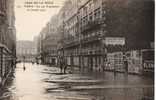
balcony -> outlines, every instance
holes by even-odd
[[[5,16],[5,12],[0,10],[0,16]]]
[[[96,48],[83,48],[80,50],[80,54],[83,55],[102,55],[102,51],[100,47]]]
[[[76,38],[77,37],[70,39],[69,39],[65,41],[65,48],[67,48],[79,45],[79,41],[78,37]]]
[[[100,34],[97,34],[87,37],[82,38],[81,41],[82,44],[88,43],[96,41],[99,41],[101,37],[101,35]]]
[[[3,24],[5,21],[6,17],[5,16],[6,14],[4,12],[0,11],[0,24]]]
[[[93,35],[88,37],[81,38],[80,41],[78,37],[76,38],[71,39],[69,40],[65,40],[64,44],[64,48],[68,48],[80,45],[80,43],[83,44],[89,43],[97,41],[100,41],[101,35],[99,34],[95,34],[97,35]]]
[[[88,31],[96,28],[102,26],[100,25],[104,24],[104,20],[100,18],[96,19],[92,21],[88,21],[85,25],[82,25],[80,30],[82,34]]]

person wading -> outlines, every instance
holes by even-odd
[[[67,65],[65,57],[63,60],[63,64],[64,68],[63,66],[64,70],[64,74],[66,74]]]
[[[25,63],[25,56],[23,56],[23,70],[25,71],[26,70]]]
[[[59,61],[60,73],[62,73],[63,69],[63,58],[61,57],[59,57]]]

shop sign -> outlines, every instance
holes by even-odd
[[[125,45],[125,38],[123,37],[106,37],[104,41],[103,41],[105,45]]]

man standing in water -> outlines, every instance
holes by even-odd
[[[23,70],[25,71],[26,70],[25,63],[25,56],[23,56]]]
[[[63,72],[65,75],[67,67],[67,66],[65,58],[61,56],[60,58],[59,56],[59,63],[60,71],[61,75]]]
[[[60,73],[62,73],[63,67],[63,59],[60,55],[59,58],[59,64],[58,62],[60,69]]]
[[[65,57],[63,60],[63,64],[64,68],[63,66],[64,70],[64,74],[66,74],[67,64]]]

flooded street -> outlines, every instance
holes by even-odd
[[[154,100],[154,82],[152,78],[134,75],[125,75],[120,73],[116,74],[109,72],[102,73],[82,74],[74,73],[76,74],[59,74],[59,69],[54,67],[50,67],[42,65],[38,65],[34,64],[34,65],[27,63],[26,65],[25,63],[26,69],[24,72],[23,68],[23,64],[18,64],[13,77],[9,79],[8,86],[3,90],[4,92],[0,98],[0,100]]]

